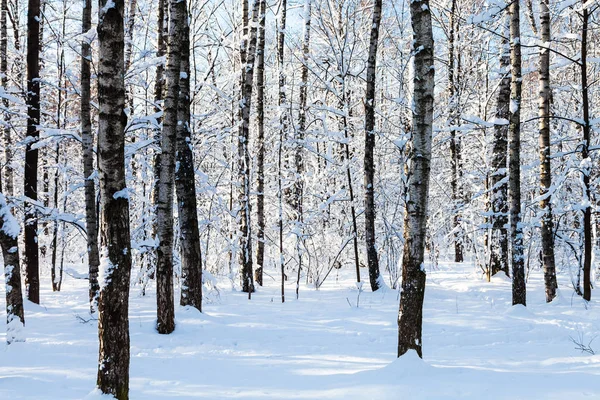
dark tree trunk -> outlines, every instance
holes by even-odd
[[[508,145],[508,129],[510,94],[510,56],[508,39],[502,39],[501,45],[500,70],[503,74],[498,89],[498,95],[496,109],[496,124],[494,128],[494,140],[492,160],[492,173],[490,181],[491,186],[492,228],[490,243],[491,252],[489,269],[492,276],[501,271],[509,276],[508,263],[508,233],[507,229],[508,219],[508,188],[506,180]],[[506,37],[509,33],[508,29],[505,29]],[[508,16],[505,23],[509,23]]]
[[[376,64],[380,23],[382,10],[382,0],[375,0],[374,4],[367,66],[365,112],[365,144],[364,167],[365,205],[365,230],[367,261],[369,274],[370,284],[372,291],[377,291],[380,287],[380,275],[378,257],[376,246],[375,225],[374,175],[375,170],[374,159],[375,137],[375,98]]]
[[[24,324],[24,313],[22,293],[18,245],[18,238],[20,227],[11,212],[4,195],[0,192],[0,245],[3,255],[6,293],[7,334],[6,339],[8,344],[22,339],[19,336],[19,331]]]
[[[101,286],[98,305],[99,357],[97,384],[102,392],[113,396],[120,400],[129,399],[129,375],[130,345],[128,312],[131,260],[130,236],[128,200],[125,178],[124,132],[126,125],[124,71],[124,29],[123,22],[124,0],[100,0],[99,9],[98,37],[99,42],[98,81],[99,120],[98,135],[98,165],[100,185],[100,210]]]
[[[256,257],[257,267],[255,270],[255,279],[257,284],[263,286],[263,273],[264,263],[265,243],[264,184],[265,180],[264,173],[264,159],[265,155],[264,132],[264,103],[265,99],[264,92],[264,79],[265,73],[264,68],[265,46],[265,24],[266,0],[261,0],[260,3],[257,52],[256,59],[257,67],[256,65],[257,113],[257,180],[257,222],[258,226],[257,235],[257,253]]]
[[[40,92],[39,69],[40,37],[40,0],[29,0],[27,23],[28,30],[27,49],[27,94],[26,98],[27,110],[27,143],[25,157],[24,180],[24,196],[34,202],[38,200],[38,148],[32,148],[39,138],[40,110]],[[36,208],[32,202],[27,202],[25,208],[25,218],[24,241],[25,246],[24,261],[27,276],[25,280],[27,299],[39,305],[39,258],[37,229],[38,225]]]
[[[92,129],[90,104],[91,96],[91,71],[90,66],[92,57],[91,48],[88,40],[84,38],[81,44],[81,94],[80,107],[81,131],[83,150],[83,166],[84,178],[87,242],[90,310],[94,312],[97,306],[99,292],[98,275],[99,265],[98,234],[98,227],[96,203],[96,192],[93,161],[94,155],[94,133]],[[82,33],[87,33],[91,28],[92,14],[92,0],[85,0],[82,17]]]
[[[429,0],[412,1],[410,6],[413,35],[414,62],[413,95],[414,108],[412,124],[412,147],[410,155],[407,207],[404,224],[404,235],[405,241],[402,268],[402,286],[398,322],[399,327],[398,358],[412,348],[422,358],[422,320],[426,275],[424,267],[424,253],[426,237],[426,228],[433,117],[434,73],[434,46]]]
[[[167,93],[164,106],[164,116],[161,145],[159,177],[157,189],[157,230],[159,242],[157,252],[157,269],[156,273],[157,287],[157,331],[162,334],[170,334],[175,328],[174,309],[173,274],[173,246],[174,237],[173,208],[175,165],[176,134],[178,119],[179,84],[181,72],[181,42],[183,34],[183,23],[185,2],[176,0],[169,0],[169,40],[168,44],[166,74]]]
[[[544,270],[546,302],[551,302],[556,295],[557,284],[554,251],[553,224],[550,189],[552,184],[551,175],[551,163],[550,116],[550,101],[551,97],[550,78],[550,50],[546,48],[541,48],[539,56],[539,104],[538,108],[540,120],[539,125],[540,185],[540,210],[542,214],[541,224],[542,259]],[[540,18],[541,42],[547,45],[551,42],[549,0],[540,0]],[[531,9],[529,9],[532,21],[535,21],[532,15]]]
[[[526,288],[524,262],[524,254],[523,233],[521,223],[520,154],[520,113],[522,89],[521,56],[520,31],[520,6],[518,1],[514,1],[509,5],[510,25],[511,71],[511,90],[509,128],[509,185],[510,219],[512,276],[513,280],[512,289],[513,305],[519,304],[526,305]]]
[[[583,269],[583,298],[588,301],[591,300],[591,287],[592,239],[591,208],[591,194],[590,179],[592,162],[588,160],[589,156],[589,152],[591,127],[589,111],[590,106],[589,99],[589,91],[587,71],[587,51],[589,15],[589,11],[587,6],[583,6],[582,15],[581,52],[581,83],[582,87],[583,135],[582,159],[587,161],[588,167],[583,170],[584,201],[587,205],[583,211],[583,224],[584,246]],[[586,3],[582,0],[582,4]]]
[[[176,157],[178,165],[175,178],[180,229],[181,278],[182,279],[180,305],[185,306],[192,306],[202,312],[202,261],[197,212],[194,161],[191,145],[192,141],[190,126],[190,65],[189,61],[190,51],[189,28],[187,14],[187,3],[183,1],[183,18],[180,22],[183,26],[181,42],[181,72],[179,86],[177,138],[177,152]]]

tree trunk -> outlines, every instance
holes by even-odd
[[[453,221],[455,262],[459,263],[464,261],[462,240],[460,230],[460,224],[461,218],[460,211],[462,199],[462,193],[460,185],[461,167],[461,147],[460,138],[457,138],[457,133],[455,127],[458,123],[459,119],[457,115],[458,109],[455,77],[457,78],[455,70],[455,28],[456,0],[452,0],[449,21],[448,50],[448,81],[449,103],[448,107],[449,111],[450,139],[451,161],[452,171],[451,184],[453,205]]]
[[[259,9],[259,0],[254,0],[252,14],[252,22],[249,32],[249,37],[245,36],[241,44],[241,99],[239,109],[238,158],[238,207],[237,220],[240,232],[238,254],[242,287],[243,292],[251,293],[255,291],[252,272],[252,257],[250,207],[250,168],[249,139],[250,111],[252,96],[254,63],[256,54],[257,34],[257,24]],[[248,35],[247,13],[244,17],[244,33]]]
[[[381,276],[380,275],[375,233],[375,211],[374,188],[374,177],[375,117],[375,98],[376,64],[380,23],[382,10],[382,0],[375,0],[374,4],[367,66],[365,112],[365,144],[364,167],[365,203],[365,230],[367,261],[369,274],[370,284],[372,291],[377,291],[380,287]]]
[[[492,173],[490,181],[491,186],[492,228],[492,234],[490,240],[490,263],[488,267],[492,276],[501,271],[509,276],[508,263],[508,234],[507,230],[508,218],[508,187],[506,181],[507,172],[508,136],[508,128],[511,80],[509,67],[510,63],[509,40],[503,38],[501,44],[500,70],[503,75],[498,88],[498,95],[496,109],[496,123],[494,129],[494,140],[492,160]],[[508,24],[510,20],[506,17],[505,34],[507,38],[509,34]]]
[[[83,150],[83,165],[85,196],[86,228],[87,234],[88,269],[90,310],[93,314],[97,307],[99,291],[98,276],[99,263],[98,236],[98,227],[96,203],[96,190],[94,176],[94,133],[92,129],[90,99],[91,101],[91,73],[90,66],[92,58],[90,42],[84,37],[81,44],[81,94],[80,107],[81,131]],[[85,0],[82,17],[82,33],[86,33],[91,29],[92,15],[92,0]]]
[[[156,273],[157,285],[157,331],[162,334],[169,334],[175,329],[174,312],[173,269],[173,243],[174,237],[173,204],[174,190],[176,133],[178,121],[178,111],[179,87],[181,64],[181,42],[183,34],[183,19],[185,15],[185,2],[176,0],[169,0],[169,38],[167,54],[166,76],[167,94],[165,98],[163,128],[161,138],[161,147],[159,177],[157,189],[157,230],[159,242],[157,252],[157,269]]]
[[[24,180],[24,196],[32,201],[26,203],[25,214],[24,245],[25,243],[24,262],[26,271],[25,286],[28,300],[39,304],[39,258],[37,228],[37,213],[33,202],[37,201],[38,195],[38,149],[31,146],[39,140],[40,108],[40,91],[39,68],[40,38],[40,0],[29,0],[27,23],[28,30],[27,49],[27,94],[26,98],[27,110],[27,141],[25,157]]]
[[[19,332],[24,324],[24,311],[22,294],[18,244],[18,238],[20,227],[7,204],[5,196],[0,192],[0,246],[3,253],[6,293],[7,334],[6,338],[8,345],[13,342],[22,340],[19,336]]]
[[[278,30],[277,35],[277,57],[279,78],[278,83],[279,131],[278,170],[278,180],[279,214],[278,222],[279,234],[279,261],[281,273],[281,295],[282,303],[285,302],[284,286],[285,278],[285,264],[283,248],[283,186],[282,182],[283,178],[283,170],[282,159],[284,151],[284,142],[286,138],[288,127],[286,89],[286,78],[284,68],[284,49],[286,29],[287,9],[287,0],[281,0],[281,4]]]
[[[584,197],[583,201],[586,206],[583,212],[583,224],[584,246],[583,269],[583,298],[589,302],[591,299],[591,272],[592,250],[591,202],[591,194],[590,179],[592,163],[589,159],[589,152],[591,127],[589,111],[589,92],[587,70],[587,51],[589,12],[588,7],[583,0],[582,1],[583,8],[582,13],[581,54],[581,83],[582,87],[583,135],[582,162],[587,167],[583,169],[583,175]]]
[[[544,273],[546,301],[550,303],[556,295],[557,284],[554,252],[553,223],[551,201],[551,160],[550,155],[551,151],[550,128],[550,101],[551,97],[550,78],[550,51],[546,48],[541,48],[539,58],[539,105],[538,109],[540,118],[539,127],[540,184],[540,210],[542,214],[541,226],[542,257]],[[551,42],[549,0],[540,0],[540,19],[541,41],[544,46],[549,46]]]
[[[14,175],[12,166],[13,152],[13,148],[12,139],[10,131],[10,123],[11,115],[8,111],[10,105],[7,97],[3,97],[2,104],[4,108],[3,117],[2,135],[4,143],[4,148],[5,164],[4,171],[0,171],[0,191],[8,196],[12,196],[14,190],[13,185]],[[8,4],[7,0],[1,0],[0,11],[0,85],[8,92],[8,39],[7,24]]]
[[[429,0],[412,1],[410,6],[413,35],[414,62],[413,93],[412,146],[409,163],[408,194],[404,227],[404,235],[405,239],[402,272],[402,287],[398,323],[399,327],[398,358],[412,348],[422,358],[422,315],[426,276],[424,265],[424,252],[426,236],[426,229],[433,117],[434,73],[434,47]]]
[[[177,138],[177,153],[176,157],[178,166],[175,177],[180,231],[181,279],[181,292],[180,305],[185,306],[192,306],[202,312],[202,261],[197,212],[194,161],[191,145],[192,141],[190,126],[190,64],[189,60],[190,50],[189,27],[186,2],[182,0],[183,18],[180,22],[183,26],[183,35],[181,39],[181,71],[179,85]]]
[[[304,9],[304,23],[301,74],[299,110],[299,117],[296,141],[295,165],[296,169],[295,188],[297,223],[298,225],[297,230],[301,231],[301,236],[297,238],[298,260],[299,258],[296,288],[296,297],[299,298],[299,289],[301,273],[303,262],[301,244],[304,240],[304,231],[303,227],[304,223],[303,210],[304,184],[304,160],[303,151],[306,134],[306,120],[308,93],[308,69],[310,40],[312,0],[305,0]]]
[[[97,28],[99,43],[98,82],[99,121],[98,134],[98,165],[100,184],[100,248],[101,286],[98,305],[99,357],[97,384],[100,390],[121,400],[129,398],[129,373],[130,345],[128,312],[131,260],[130,236],[128,200],[125,178],[124,132],[126,125],[124,71],[124,28],[123,24],[124,0],[100,0],[99,9],[99,20]]]
[[[257,140],[257,178],[258,182],[257,187],[257,222],[258,226],[257,237],[257,253],[256,257],[257,267],[255,270],[255,279],[257,284],[263,286],[263,277],[265,242],[264,186],[265,179],[264,174],[264,158],[265,154],[264,133],[264,79],[265,73],[264,68],[265,46],[265,26],[266,0],[260,0],[258,36],[258,40],[256,60],[257,65],[256,69],[257,111],[257,131],[258,135]]]
[[[509,131],[509,190],[512,275],[513,279],[512,288],[513,305],[519,304],[526,305],[526,287],[524,265],[524,250],[521,217],[520,162],[520,114],[522,87],[521,58],[520,29],[520,6],[518,1],[513,1],[509,7],[510,24],[511,72],[511,89]]]

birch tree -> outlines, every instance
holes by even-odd
[[[176,133],[178,122],[179,85],[181,72],[181,45],[185,14],[185,2],[176,0],[169,0],[169,30],[166,73],[167,92],[164,107],[164,118],[161,139],[161,149],[159,167],[159,179],[157,185],[157,227],[158,239],[156,280],[157,278],[157,329],[159,333],[166,334],[170,333],[175,329],[174,312],[173,269],[173,248],[174,232],[173,209],[175,169]]]
[[[402,285],[398,321],[399,330],[398,341],[398,357],[413,349],[422,358],[422,324],[426,274],[424,266],[424,254],[426,235],[427,211],[430,173],[434,91],[434,45],[429,0],[411,1],[410,8],[413,36],[413,112],[411,134],[411,146],[409,164],[408,192],[406,202],[406,213],[404,223],[404,236],[405,240],[402,264]]]
[[[181,266],[181,294],[180,303],[183,307],[188,305],[202,311],[202,261],[197,211],[194,161],[192,149],[192,139],[190,126],[190,59],[189,21],[186,1],[180,1],[182,10],[180,24],[184,26],[181,38],[180,60],[181,70],[179,83],[177,137],[177,149],[176,156],[177,166],[175,176],[179,223]]]
[[[381,280],[379,269],[379,261],[376,247],[375,224],[374,173],[375,173],[374,150],[376,140],[375,129],[375,89],[378,41],[382,10],[382,0],[375,0],[373,10],[373,18],[370,35],[370,40],[367,67],[365,109],[365,144],[364,167],[365,207],[365,227],[366,249],[370,283],[372,291],[376,291],[380,288]]]
[[[522,227],[521,202],[520,156],[521,148],[520,142],[521,128],[520,112],[522,97],[522,90],[520,18],[520,8],[519,1],[514,1],[509,4],[510,27],[510,44],[511,84],[509,130],[509,191],[510,213],[511,253],[512,281],[512,299],[513,305],[519,304],[526,305],[526,290],[524,260],[523,229]]]
[[[542,259],[544,270],[545,292],[547,302],[551,301],[556,295],[557,284],[554,251],[554,228],[551,201],[551,192],[552,182],[551,165],[550,110],[551,93],[550,80],[550,48],[551,38],[549,0],[540,0],[540,30],[542,46],[539,51],[539,98],[538,102],[539,128],[540,183],[540,197],[541,225],[540,229],[542,246]]]
[[[6,303],[7,333],[6,340],[9,345],[13,342],[22,340],[19,334],[25,322],[21,283],[21,278],[18,243],[18,236],[20,232],[20,226],[17,221],[13,216],[4,194],[0,193],[0,246],[2,250],[4,265]]]
[[[126,187],[125,176],[124,131],[126,123],[126,116],[124,110],[126,102],[124,76],[124,0],[100,0],[97,31],[99,40],[98,83],[99,124],[98,129],[98,166],[100,187],[100,289],[98,311],[99,357],[97,385],[102,393],[110,394],[120,400],[129,399],[129,376],[130,344],[128,310],[131,263],[131,252],[128,191]]]

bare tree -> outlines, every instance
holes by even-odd
[[[373,292],[380,288],[380,276],[378,255],[376,247],[375,228],[374,172],[375,172],[374,158],[375,138],[375,93],[376,71],[376,63],[382,8],[382,0],[375,0],[373,10],[373,19],[371,27],[369,50],[367,65],[366,94],[365,105],[365,144],[364,167],[365,205],[365,229],[367,260],[369,273],[370,285]]]
[[[240,232],[238,254],[242,287],[243,291],[251,294],[254,290],[252,267],[251,224],[250,199],[250,168],[249,139],[250,112],[254,73],[254,64],[256,55],[257,33],[257,24],[259,9],[259,0],[254,0],[252,14],[252,23],[249,27],[247,9],[247,0],[244,0],[244,36],[241,42],[240,50],[241,62],[241,97],[239,109],[238,156],[238,203],[237,220]]]
[[[546,302],[550,302],[556,295],[557,284],[554,251],[554,243],[553,220],[551,202],[551,191],[552,182],[550,149],[551,151],[550,128],[550,104],[551,98],[550,75],[550,49],[541,47],[539,57],[539,99],[538,114],[540,118],[539,125],[540,185],[540,209],[542,213],[541,226],[542,260],[544,268]],[[541,42],[549,46],[551,39],[549,0],[540,0],[540,20]]]
[[[27,23],[28,32],[27,47],[27,93],[26,97],[27,111],[27,141],[25,157],[24,180],[24,195],[28,201],[25,211],[24,245],[25,243],[24,260],[26,275],[25,283],[27,299],[39,305],[40,300],[39,293],[39,250],[37,229],[38,225],[37,212],[34,204],[38,198],[38,149],[34,145],[39,138],[40,110],[40,86],[39,73],[40,63],[39,59],[40,47],[40,0],[29,0]]]
[[[460,230],[460,223],[461,217],[460,212],[461,202],[463,197],[461,184],[460,180],[462,172],[461,159],[461,141],[457,134],[455,127],[458,123],[459,119],[458,112],[458,102],[456,90],[457,83],[456,81],[458,77],[455,70],[455,26],[457,25],[456,16],[456,0],[451,0],[451,7],[449,19],[448,40],[448,92],[449,102],[448,106],[450,131],[450,139],[451,161],[452,169],[451,174],[451,184],[454,216],[453,217],[454,243],[455,262],[463,262],[464,258],[462,240]]]
[[[258,226],[257,235],[257,252],[256,257],[257,267],[255,270],[255,279],[257,284],[262,286],[263,282],[263,276],[265,245],[265,224],[264,201],[265,203],[264,188],[265,177],[264,170],[265,149],[264,128],[264,108],[265,98],[264,94],[265,84],[264,82],[265,78],[265,30],[266,8],[266,0],[260,0],[259,14],[258,40],[256,58],[256,79],[257,101],[256,109],[257,113],[257,209],[257,222]]]
[[[202,312],[202,261],[197,212],[194,161],[192,149],[192,139],[190,127],[190,54],[189,21],[186,1],[181,1],[183,10],[182,19],[179,23],[183,26],[180,51],[181,57],[181,70],[179,84],[177,139],[177,151],[176,158],[178,166],[175,175],[176,189],[180,231],[181,276],[181,292],[180,305],[185,306],[192,306]]]
[[[99,123],[98,132],[98,165],[100,185],[100,269],[101,283],[98,310],[99,358],[97,384],[102,392],[113,396],[120,400],[129,399],[129,376],[130,344],[128,310],[131,266],[131,253],[128,193],[125,180],[124,130],[126,125],[125,105],[124,62],[124,0],[100,0],[98,26],[97,26],[99,45],[98,78]]]
[[[508,232],[506,227],[508,223],[508,188],[506,180],[508,145],[508,127],[510,96],[510,50],[508,38],[509,31],[508,26],[509,20],[507,16],[503,25],[505,33],[501,41],[501,49],[499,70],[501,74],[501,80],[499,84],[495,118],[493,151],[492,158],[492,167],[490,183],[491,189],[492,225],[490,261],[488,271],[493,275],[501,271],[509,276],[508,263]]]
[[[18,236],[21,228],[13,216],[4,195],[0,192],[0,245],[3,254],[6,291],[7,334],[6,338],[8,345],[15,341],[19,341],[19,330],[24,324],[24,311],[22,294],[18,244]]]
[[[520,115],[522,90],[521,54],[520,31],[520,6],[518,1],[512,1],[509,6],[510,25],[511,73],[511,85],[509,131],[509,190],[510,212],[511,252],[513,305],[519,304],[526,305],[526,288],[524,262],[523,230],[521,222],[521,190],[520,167],[520,136],[521,126]]]
[[[402,265],[402,286],[398,322],[399,327],[398,358],[412,348],[422,358],[422,318],[426,276],[424,265],[424,254],[426,235],[427,211],[430,171],[433,116],[434,75],[434,47],[429,0],[412,1],[410,7],[413,36],[414,67],[413,90],[412,147],[410,153],[408,187],[408,197],[406,203],[406,212],[404,224],[404,235],[405,241]]]
[[[181,71],[181,44],[185,14],[185,2],[176,0],[169,0],[169,31],[166,72],[167,95],[165,99],[163,128],[161,138],[161,145],[159,177],[157,185],[157,230],[159,242],[157,250],[157,269],[156,273],[157,285],[157,329],[159,333],[168,334],[175,330],[174,309],[173,274],[173,249],[174,231],[173,208],[175,165],[176,132],[178,123],[179,86]]]

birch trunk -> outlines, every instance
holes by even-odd
[[[241,55],[242,59],[241,68],[241,98],[239,110],[238,155],[238,207],[237,220],[240,233],[239,238],[238,258],[241,271],[242,291],[251,294],[254,290],[252,267],[251,227],[250,210],[250,169],[249,140],[250,111],[253,85],[253,74],[257,40],[257,24],[259,9],[259,0],[254,0],[252,12],[252,23],[249,30],[246,23],[243,31],[249,33],[249,37],[243,39],[241,45]]]
[[[508,187],[506,182],[507,172],[508,136],[508,129],[510,94],[510,49],[508,39],[502,39],[501,44],[500,66],[499,70],[502,76],[498,89],[498,95],[496,107],[496,123],[494,129],[494,140],[492,160],[492,173],[490,181],[491,186],[492,228],[492,233],[490,241],[490,264],[488,268],[492,276],[501,271],[509,276],[508,263],[508,233],[507,229],[508,219]],[[505,20],[505,36],[508,37],[509,33],[508,25],[509,21],[508,16]]]
[[[129,371],[130,349],[128,310],[131,262],[130,234],[128,200],[125,178],[124,131],[126,125],[125,104],[124,66],[124,28],[123,24],[124,0],[100,0],[99,9],[99,20],[97,28],[99,43],[98,82],[99,122],[98,133],[98,165],[100,184],[100,246],[101,286],[98,305],[99,357],[97,385],[102,392],[113,396],[120,400],[129,398]]]
[[[158,238],[156,279],[157,283],[157,331],[162,334],[169,334],[175,329],[174,312],[173,269],[173,254],[174,230],[173,211],[175,164],[176,133],[178,121],[178,113],[179,87],[181,63],[181,42],[183,34],[183,19],[185,15],[185,2],[176,0],[169,0],[169,31],[166,72],[166,78],[167,92],[164,105],[164,115],[161,144],[159,179],[157,185],[157,228]]]
[[[190,126],[190,55],[189,22],[186,2],[182,0],[183,18],[179,23],[184,26],[181,41],[181,71],[179,85],[177,140],[177,151],[176,158],[178,167],[175,175],[180,232],[181,276],[181,292],[180,305],[185,306],[192,306],[202,312],[202,261],[197,211],[194,160],[191,146],[192,140]]]
[[[462,241],[460,231],[460,226],[461,216],[460,212],[462,197],[462,191],[460,186],[461,166],[461,141],[457,134],[455,127],[458,123],[459,119],[457,114],[458,110],[455,78],[458,78],[455,69],[455,28],[456,0],[452,0],[449,22],[448,49],[448,83],[449,103],[448,107],[449,111],[449,124],[451,128],[450,135],[450,142],[452,173],[451,183],[453,206],[453,220],[454,242],[455,262],[463,262],[464,258]]]
[[[283,190],[283,170],[282,159],[284,151],[284,143],[287,133],[288,123],[286,106],[286,78],[284,68],[284,51],[287,11],[287,0],[281,0],[280,7],[281,5],[277,38],[277,57],[279,78],[278,83],[279,130],[278,168],[278,205],[279,251],[279,260],[281,275],[281,295],[282,303],[285,302],[285,290],[284,286],[285,278],[285,262],[283,250],[283,199],[284,195]]]
[[[3,255],[6,292],[7,337],[6,338],[7,344],[22,340],[19,336],[19,332],[24,324],[24,311],[22,294],[18,244],[18,238],[20,227],[7,204],[5,196],[0,192],[0,245]]]
[[[301,247],[301,242],[304,242],[304,232],[303,227],[304,223],[303,210],[304,186],[304,158],[303,151],[306,134],[306,121],[308,90],[308,69],[310,42],[311,21],[312,15],[312,0],[305,0],[304,9],[304,23],[302,53],[301,80],[300,86],[299,117],[296,141],[295,166],[296,170],[295,187],[296,206],[298,230],[302,233],[297,239],[297,249],[299,262],[297,275],[296,288],[296,297],[299,298],[299,289],[301,274],[303,263],[303,251]]]
[[[521,55],[520,32],[520,8],[519,1],[513,1],[509,7],[510,24],[511,72],[511,88],[509,130],[509,192],[510,214],[511,251],[512,273],[512,299],[513,305],[519,304],[526,305],[526,288],[524,264],[524,254],[523,235],[521,223],[520,153],[520,113],[522,90]]]
[[[425,246],[428,196],[430,169],[433,113],[434,77],[434,46],[429,0],[412,1],[410,7],[413,32],[414,66],[413,89],[412,147],[409,162],[408,194],[404,227],[405,241],[402,266],[402,286],[398,322],[399,327],[398,358],[412,348],[422,358],[422,318],[426,276],[424,265],[424,250]]]
[[[4,143],[4,152],[5,162],[4,171],[0,171],[0,191],[8,196],[12,196],[14,191],[13,187],[14,175],[12,165],[13,154],[12,143],[12,139],[10,131],[10,123],[11,115],[8,111],[10,105],[7,97],[3,97],[2,102],[2,106],[4,107],[2,135]],[[7,28],[8,0],[1,0],[0,7],[0,74],[1,78],[0,83],[3,88],[8,92],[8,33]]]
[[[258,227],[257,236],[257,253],[256,257],[257,267],[255,270],[255,279],[257,284],[263,286],[263,276],[265,245],[265,222],[264,205],[265,201],[264,194],[264,159],[265,155],[264,132],[264,103],[265,99],[264,92],[264,81],[265,73],[264,69],[265,45],[265,28],[266,0],[261,0],[260,3],[258,35],[258,41],[256,57],[256,76],[257,104],[256,108],[257,112],[257,177],[257,223]]]
[[[378,257],[376,246],[375,229],[374,171],[375,173],[374,158],[375,136],[375,93],[376,71],[376,62],[378,46],[379,28],[381,20],[382,6],[382,0],[375,0],[374,4],[370,37],[370,41],[367,65],[366,88],[365,111],[365,144],[364,167],[365,205],[365,230],[367,261],[369,274],[370,284],[372,291],[377,291],[380,287],[380,275]]]
[[[546,301],[551,302],[556,295],[557,284],[554,252],[553,223],[550,189],[552,185],[551,174],[551,168],[550,111],[551,88],[550,83],[550,50],[544,47],[540,49],[539,62],[539,100],[538,113],[540,118],[539,127],[540,184],[540,210],[542,214],[541,225],[542,258],[544,274]],[[551,37],[549,0],[540,0],[540,19],[541,41],[544,46],[550,46]],[[530,7],[528,6],[530,18],[534,21]]]

